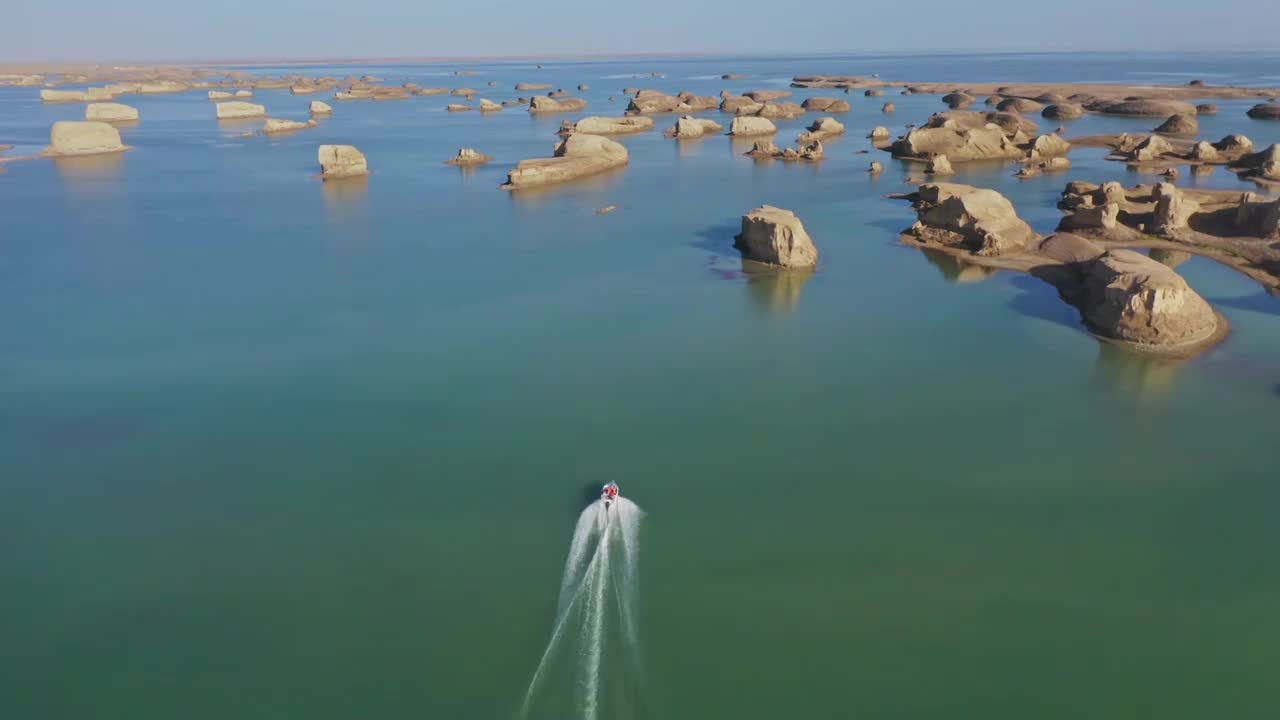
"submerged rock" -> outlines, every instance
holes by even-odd
[[[735,246],[747,259],[788,268],[816,266],[818,256],[818,250],[797,216],[791,211],[767,205],[763,205],[742,217],[741,233],[735,238]]]
[[[350,145],[335,145],[328,144],[319,146],[318,153],[318,161],[322,168],[321,177],[325,180],[368,175],[369,171],[366,158],[358,149]]]
[[[504,189],[516,189],[560,183],[623,166],[628,163],[628,152],[624,146],[603,136],[583,133],[574,133],[557,145],[552,158],[524,160],[509,172]]]
[[[47,156],[65,156],[86,155],[117,152],[128,149],[122,142],[119,132],[116,128],[105,122],[93,121],[60,121],[54,123],[51,129],[51,142],[43,154]]]
[[[91,103],[86,106],[85,119],[90,121],[113,122],[135,121],[139,119],[139,114],[137,109],[130,106],[118,103]]]

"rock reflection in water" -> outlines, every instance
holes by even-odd
[[[541,205],[560,197],[567,191],[583,194],[602,194],[616,187],[623,178],[627,168],[623,166],[592,175],[574,179],[561,183],[514,189],[505,192],[514,203],[521,206],[534,206]],[[608,205],[607,201],[599,205]]]
[[[929,263],[939,270],[944,278],[950,282],[962,284],[974,283],[984,281],[999,271],[999,269],[966,262],[957,256],[931,249],[922,249],[921,251]]]
[[[1148,356],[1107,342],[1099,342],[1099,352],[1095,367],[1095,382],[1100,386],[1144,402],[1159,401],[1169,396],[1173,390],[1178,372],[1186,360]]]
[[[333,222],[345,223],[362,220],[367,216],[367,208],[369,175],[331,179],[320,183],[321,190],[328,219]]]
[[[742,260],[742,273],[746,280],[748,293],[753,302],[761,309],[770,314],[783,315],[791,313],[797,306],[804,286],[815,272],[814,268],[800,268],[784,269],[763,264],[748,260]]]

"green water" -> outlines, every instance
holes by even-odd
[[[136,149],[114,160],[11,163],[0,183],[0,717],[22,719],[514,718],[551,631],[562,568],[579,511],[607,478],[644,509],[637,596],[644,674],[639,701],[605,708],[599,718],[1272,718],[1280,648],[1276,438],[1280,391],[1280,302],[1224,267],[1196,258],[1178,268],[1233,324],[1227,342],[1189,363],[1150,362],[1098,344],[1046,284],[1007,272],[981,278],[896,243],[913,213],[881,195],[901,190],[907,168],[860,151],[885,99],[896,101],[895,128],[942,107],[936,96],[854,98],[848,131],[820,166],[755,163],[724,136],[680,144],[653,133],[623,139],[633,158],[626,170],[552,192],[513,195],[495,189],[516,159],[548,154],[561,117],[446,115],[442,98],[343,104],[320,127],[277,140],[235,138],[245,128],[218,126],[201,96],[132,97],[144,120],[123,134]],[[1046,79],[1057,61],[969,73],[953,60],[668,61],[662,81],[611,78],[651,64],[600,63],[548,66],[557,84],[592,83],[590,113],[616,114],[606,97],[629,84],[699,92],[779,86],[792,72],[884,72],[917,79],[1005,72]],[[765,202],[797,211],[822,252],[814,275],[746,272],[730,245],[740,215]],[[1067,179],[1147,181],[1080,149],[1071,174],[1017,182],[1007,167],[960,168],[956,181],[998,188],[1043,233],[1057,224],[1056,198]],[[0,91],[0,142],[40,145],[52,120],[78,117],[82,106],[40,106],[30,88]],[[354,142],[376,173],[365,182],[322,184],[311,178],[317,143]],[[1247,103],[1221,102],[1223,114],[1201,120],[1206,138],[1244,131],[1261,146],[1280,139],[1280,125],[1245,119]],[[484,66],[503,88],[483,95],[506,100],[512,82],[538,79],[529,65]],[[1068,134],[1149,128],[1151,121],[1087,117]],[[466,145],[498,158],[472,173],[438,164]],[[379,69],[389,79],[458,85],[429,67]],[[274,115],[299,116],[308,99],[258,92]],[[1249,189],[1224,171],[1186,183]],[[734,84],[705,77],[744,67],[757,76]],[[863,172],[871,158],[890,166],[878,180]],[[781,123],[784,141],[813,118]]]

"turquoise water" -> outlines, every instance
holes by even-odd
[[[480,76],[451,78],[452,65],[304,69],[317,74],[373,73],[395,82],[477,87],[490,100],[510,99],[514,82],[590,83],[588,112],[565,116],[446,114],[444,97],[342,104],[316,128],[278,139],[236,137],[256,125],[218,124],[202,94],[127,98],[143,119],[122,133],[134,150],[116,158],[8,163],[0,184],[0,613],[0,705],[11,718],[516,718],[552,630],[563,567],[579,513],[606,478],[643,509],[635,600],[643,673],[629,673],[607,652],[600,673],[627,692],[607,695],[598,717],[1270,718],[1280,649],[1276,433],[1280,394],[1280,302],[1229,269],[1195,258],[1178,270],[1233,323],[1227,342],[1190,362],[1139,359],[1095,342],[1049,286],[1009,272],[986,275],[899,245],[895,234],[915,219],[906,204],[884,199],[910,171],[867,148],[870,127],[918,122],[943,106],[936,96],[851,97],[848,130],[819,166],[754,162],[726,136],[679,144],[653,133],[623,138],[632,158],[625,170],[547,192],[512,194],[495,189],[517,159],[548,155],[561,119],[622,111],[622,86],[713,92],[779,87],[797,73],[874,73],[907,79],[1251,82],[1274,85],[1277,53],[1232,56],[884,56],[792,58],[469,64]],[[813,275],[747,271],[730,247],[741,214],[764,202],[796,210],[821,250]],[[1149,181],[1081,148],[1070,173],[1019,182],[1007,166],[960,167],[955,181],[998,188],[1041,233],[1057,224],[1056,196],[1068,179]],[[82,105],[40,105],[32,88],[0,89],[0,142],[38,150],[54,120],[80,118]],[[313,178],[318,143],[355,143],[375,171],[366,181],[322,183]],[[1280,140],[1280,125],[1245,118],[1246,101],[1218,101],[1222,114],[1200,120],[1205,138],[1243,131],[1260,146]],[[572,657],[561,657],[533,717],[574,717]],[[1089,117],[1068,124],[1068,135],[1152,128],[1158,120]],[[310,97],[258,91],[273,116],[303,118]],[[497,158],[471,172],[439,164],[466,145]],[[1224,170],[1183,184],[1251,189]],[[787,142],[813,117],[780,123]],[[878,179],[863,172],[871,158],[888,166]]]

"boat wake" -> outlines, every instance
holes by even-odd
[[[520,716],[527,720],[546,718],[588,720],[634,718],[640,714],[639,689],[643,682],[635,607],[637,584],[638,532],[643,513],[633,502],[619,496],[608,510],[602,501],[594,502],[580,514],[566,561],[551,637],[526,692]]]

